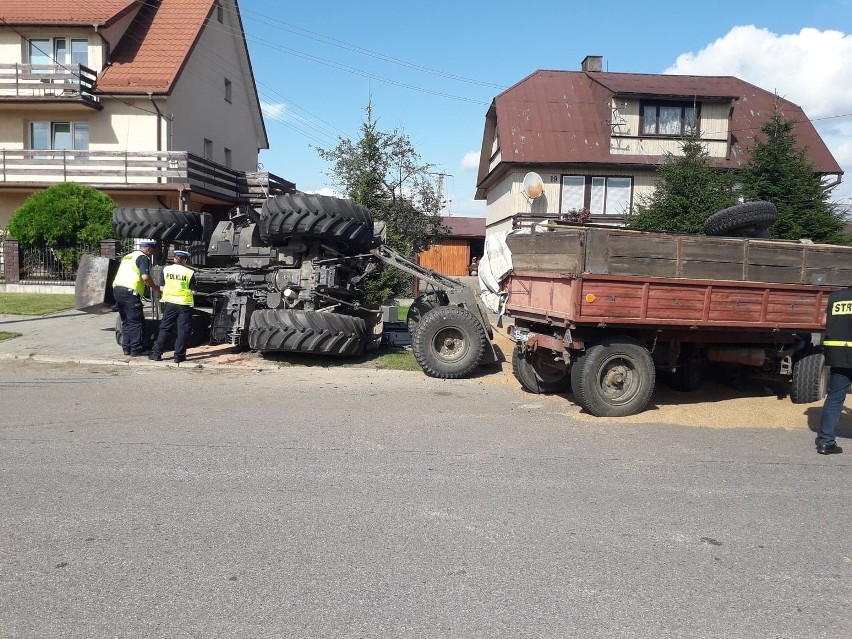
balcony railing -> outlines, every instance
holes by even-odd
[[[191,188],[211,195],[246,203],[260,195],[269,194],[273,195],[294,190],[294,184],[272,174],[237,171],[187,152],[125,151],[30,150],[0,149],[0,183],[16,182],[49,184],[70,181],[102,187],[178,183],[189,184]]]
[[[93,93],[98,75],[92,70],[80,64],[56,65],[14,63],[16,64],[0,64],[0,101],[30,101],[34,100],[80,102],[99,107],[99,99]]]

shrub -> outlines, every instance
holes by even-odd
[[[59,184],[33,194],[13,214],[9,221],[8,233],[24,246],[46,246],[53,247],[84,242],[95,243],[112,234],[111,219],[115,203],[109,196],[91,187],[71,182]]]

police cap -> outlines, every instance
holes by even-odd
[[[140,241],[138,244],[139,248],[152,248],[156,246],[156,242],[154,241]]]
[[[175,257],[182,258],[188,258],[190,257],[190,253],[186,251],[180,250],[175,250],[174,253]]]

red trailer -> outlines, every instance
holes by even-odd
[[[825,299],[829,293],[852,283],[852,247],[763,239],[654,233],[588,225],[561,225],[507,237],[514,268],[504,285],[507,313],[515,319],[510,330],[518,345],[513,355],[513,372],[524,387],[533,392],[552,392],[570,388],[580,406],[596,416],[623,416],[641,412],[651,397],[658,371],[676,390],[689,391],[698,387],[708,362],[720,363],[789,384],[792,401],[802,403],[817,401],[825,394],[826,373],[818,339],[824,328]]]

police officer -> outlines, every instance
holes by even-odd
[[[151,360],[160,361],[167,341],[175,326],[177,330],[174,347],[174,362],[178,364],[186,360],[186,342],[191,330],[192,310],[194,302],[195,279],[193,269],[187,266],[188,259],[190,255],[187,251],[174,250],[174,263],[166,267],[163,271],[164,283],[161,300],[164,304],[165,308],[158,337],[149,356]]]
[[[123,257],[113,282],[113,294],[120,316],[122,328],[122,347],[125,355],[138,356],[143,355],[143,328],[144,318],[143,305],[141,300],[146,286],[154,290],[160,290],[150,277],[151,258],[156,242],[143,241],[138,244],[139,248]]]
[[[826,330],[823,340],[823,345],[826,365],[830,366],[830,372],[827,395],[822,409],[818,434],[816,438],[816,446],[818,454],[840,454],[843,450],[835,443],[835,434],[844,402],[852,380],[852,287],[830,294],[828,300]]]

